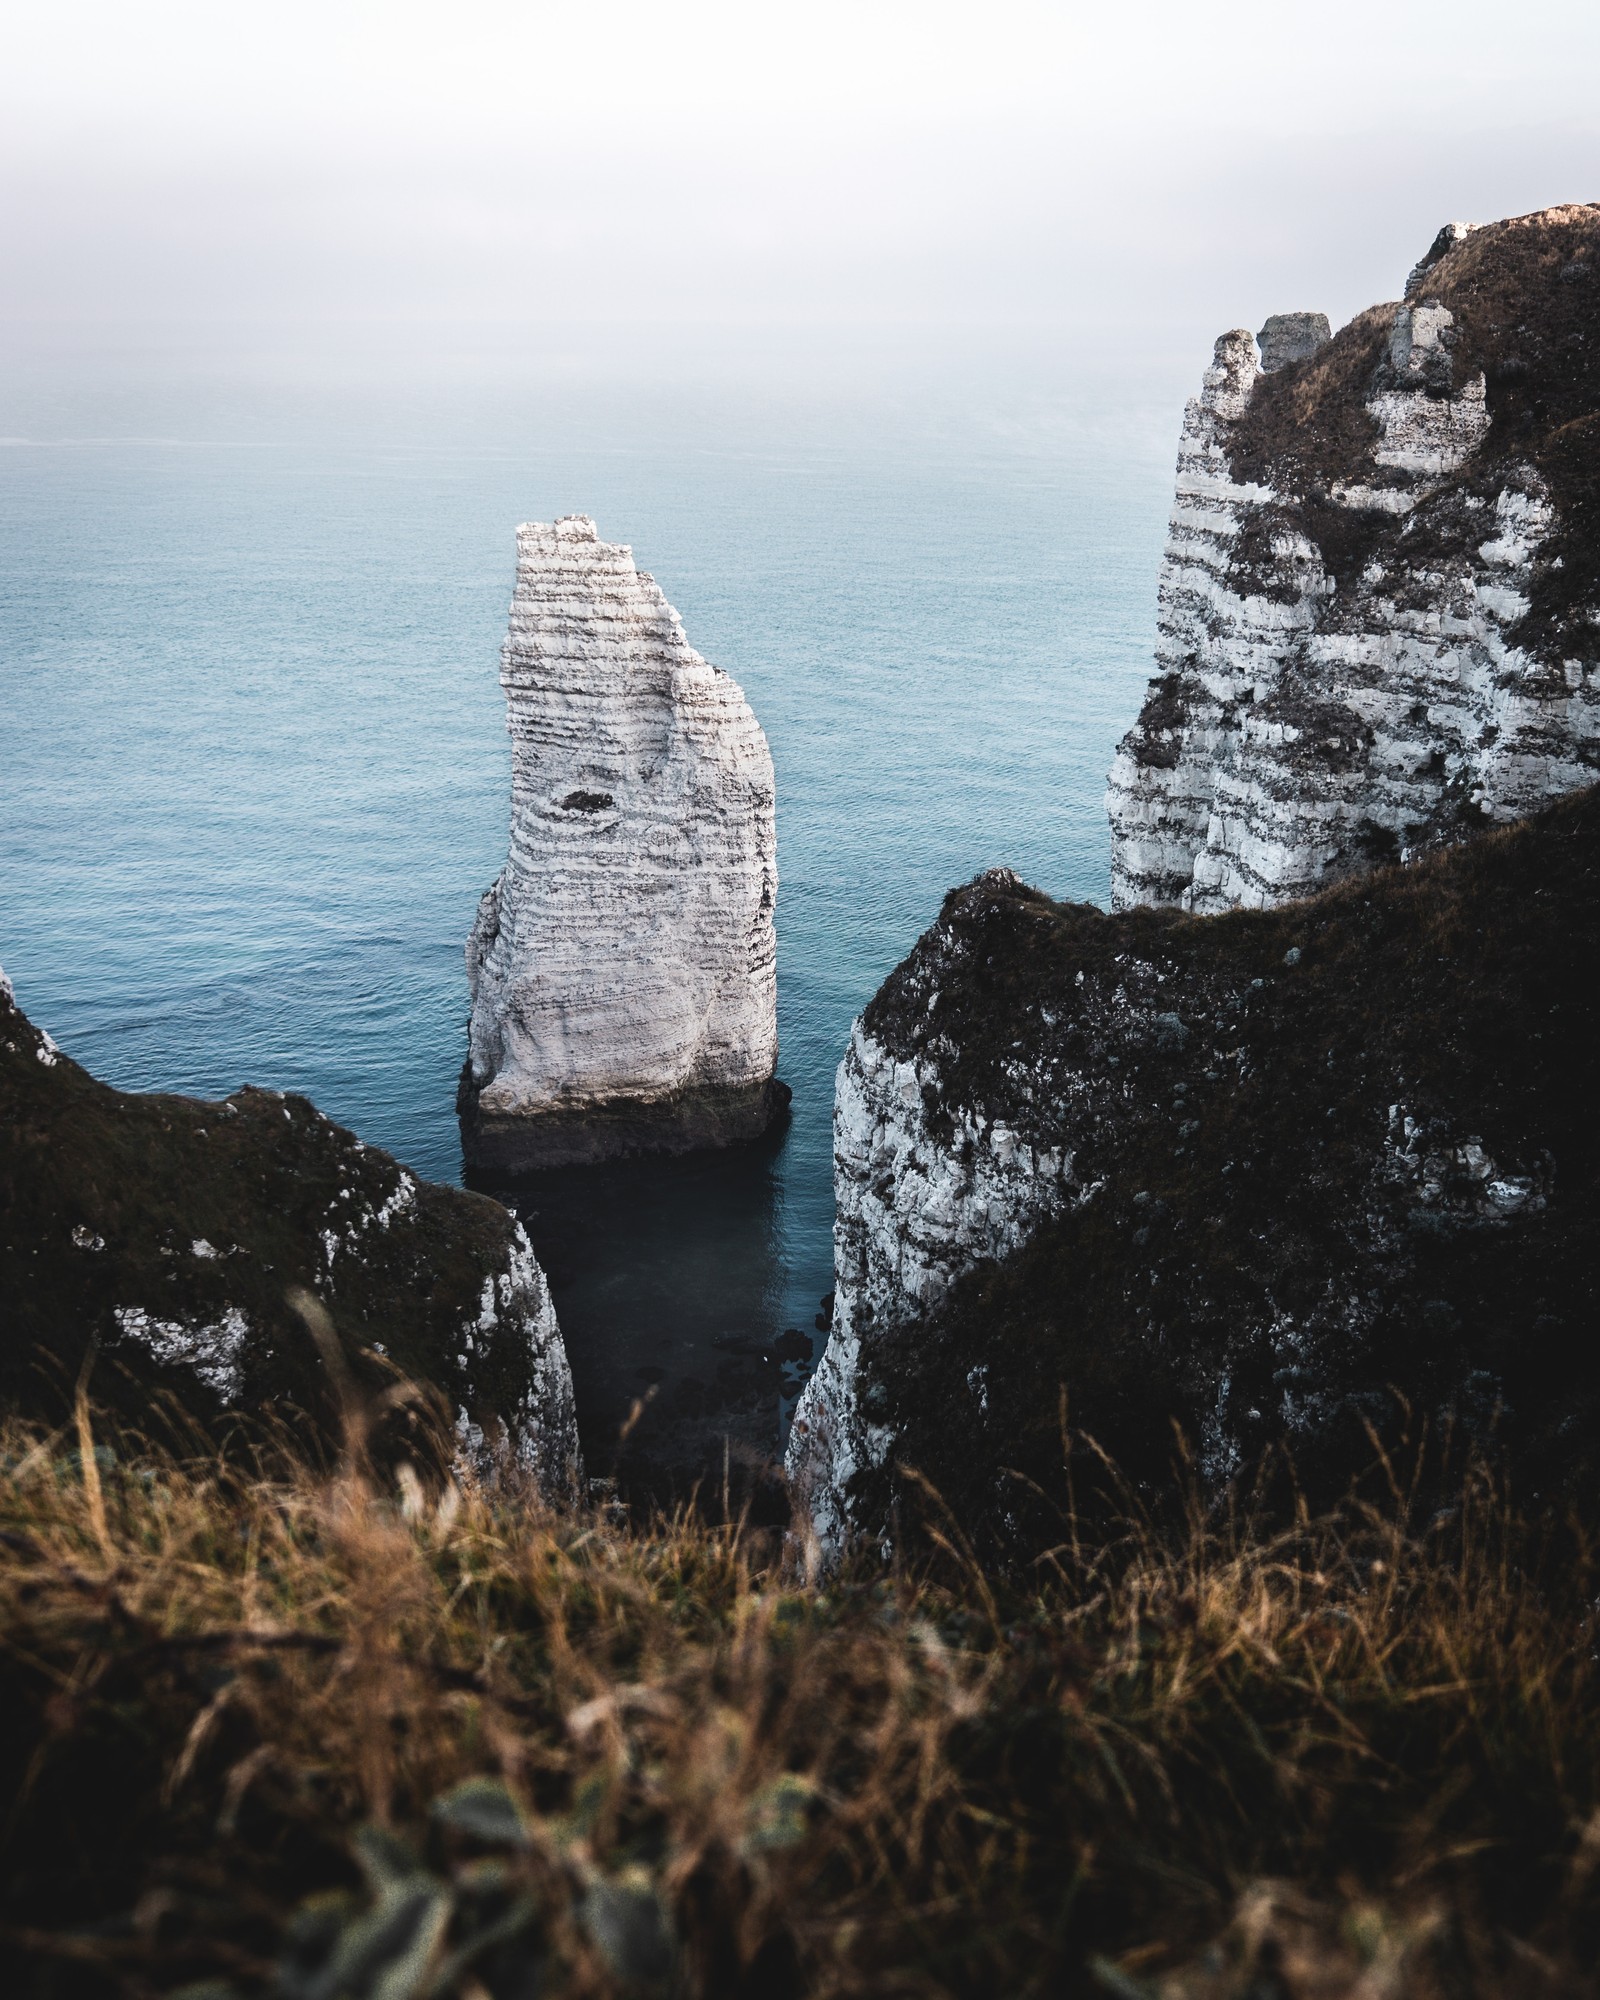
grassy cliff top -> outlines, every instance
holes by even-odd
[[[86,1404],[65,1433],[0,1433],[0,1782],[11,1807],[0,1835],[0,1984],[41,2000],[204,1993],[211,2000],[523,2000],[523,1996],[976,1996],[1103,1992],[1133,2000],[1311,2000],[1591,1994],[1600,1936],[1600,1710],[1593,1625],[1600,1589],[1592,1534],[1530,1529],[1482,1471],[1464,1478],[1448,1515],[1414,1503],[1400,1464],[1375,1503],[1273,1529],[1240,1507],[1075,1530],[1026,1579],[985,1576],[950,1523],[936,1568],[857,1566],[817,1587],[784,1570],[769,1538],[686,1518],[632,1530],[603,1516],[549,1515],[457,1489],[180,1463],[91,1422]]]
[[[1494,487],[1524,468],[1554,499],[1559,521],[1536,574],[1532,609],[1517,634],[1518,642],[1542,658],[1596,658],[1600,645],[1600,328],[1600,205],[1574,203],[1476,228],[1419,279],[1410,302],[1443,304],[1453,315],[1451,369],[1455,391],[1482,373],[1491,421],[1485,443],[1456,477],[1440,483],[1447,498],[1409,525],[1375,514],[1355,567],[1384,539],[1402,560],[1414,542],[1416,560],[1437,559],[1452,541],[1447,495],[1457,488]],[[1365,402],[1380,381],[1397,302],[1362,311],[1311,356],[1259,378],[1244,416],[1229,429],[1228,448],[1235,476],[1272,485],[1293,505],[1311,506],[1313,540],[1353,532],[1316,507],[1339,482],[1370,483],[1376,427]]]

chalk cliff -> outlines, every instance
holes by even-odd
[[[483,1476],[525,1470],[552,1501],[576,1496],[582,1475],[568,1362],[543,1273],[519,1221],[487,1197],[429,1184],[330,1121],[303,1097],[247,1088],[220,1102],[119,1092],[88,1075],[17,1009],[9,982],[0,974],[0,1398],[57,1417],[89,1352],[97,1352],[91,1393],[140,1422],[166,1394],[202,1424],[234,1411],[301,1410],[331,1439],[339,1436],[339,1404],[316,1344],[287,1296],[300,1286],[326,1304],[357,1388],[378,1405],[399,1376],[423,1385],[423,1401],[405,1401],[384,1420],[389,1449],[455,1458]]]
[[[939,1057],[954,1051],[947,1034],[950,979],[920,975],[910,1008],[921,1015],[905,1038],[886,1035],[877,1023],[882,995],[856,1024],[837,1075],[834,1116],[834,1297],[828,1341],[796,1409],[785,1462],[796,1501],[823,1546],[835,1549],[850,1530],[850,1483],[881,1463],[897,1432],[886,1401],[863,1391],[863,1351],[937,1310],[962,1271],[1020,1249],[1043,1218],[1084,1197],[1069,1134],[1022,1124],[985,1106],[948,1097]],[[914,962],[948,950],[954,970],[967,955],[965,943],[941,920],[894,979],[901,980]],[[974,884],[970,896],[1009,895],[1022,887],[1008,871],[993,871]],[[1075,1094],[1093,1093],[1087,1078],[1074,1078]]]
[[[627,548],[602,542],[585,516],[519,528],[515,593],[501,667],[513,750],[511,831],[507,866],[483,899],[466,950],[472,1001],[469,1054],[461,1089],[463,1144],[470,1163],[512,1170],[730,1143],[760,1134],[789,1098],[774,1076],[777,1051],[774,912],[777,887],[773,767],[763,732],[737,684],[690,647],[676,613]]]
[[[1197,911],[1272,904],[1423,846],[1522,815],[1600,775],[1600,206],[1560,207],[1480,228],[1449,225],[1411,275],[1404,300],[1368,309],[1330,339],[1320,315],[1296,314],[1221,336],[1201,393],[1187,408],[1158,603],[1157,671],[1139,719],[1119,749],[1109,781],[1114,906],[1169,902]]]
[[[833,1332],[790,1435],[789,1473],[825,1547],[888,1520],[902,1460],[933,1480],[969,1536],[1035,1547],[1060,1533],[1062,1405],[1137,1477],[1164,1478],[1178,1422],[1210,1478],[1225,1476],[1274,1439],[1290,1442],[1307,1480],[1366,1460],[1365,1422],[1385,1426],[1404,1393],[1416,1418],[1482,1438],[1495,1428],[1535,1487],[1600,1470],[1600,1365],[1588,1333],[1600,1284],[1600,1047],[1590,966],[1600,957],[1600,789],[1591,788],[1529,819],[1276,908],[1199,918],[1177,910],[1059,905],[998,871],[960,890],[863,1014],[840,1072],[836,1114],[836,1295]]]
[[[936,1481],[966,1527],[1005,1540],[1060,1475],[1060,1397],[1136,1470],[1164,1468],[1174,1419],[1219,1476],[1274,1438],[1291,1438],[1306,1465],[1339,1464],[1399,1385],[1421,1410],[1482,1427],[1501,1404],[1505,1435],[1544,1469],[1574,1462],[1600,1413],[1600,1375],[1561,1359],[1593,1311],[1597,1098],[1593,997],[1600,772],[1600,208],[1574,206],[1483,228],[1442,230],[1398,303],[1371,309],[1335,335],[1311,312],[1226,336],[1186,423],[1159,603],[1159,672],[1110,776],[1114,914],[1053,903],[998,871],[961,890],[858,1021],[836,1083],[834,1325],[790,1434],[790,1480],[824,1547],[884,1524],[902,1457]]]

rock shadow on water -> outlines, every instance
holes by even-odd
[[[796,1340],[779,1326],[783,1288],[778,1167],[788,1121],[758,1141],[723,1151],[637,1158],[515,1175],[467,1167],[466,1184],[509,1205],[523,1221],[549,1281],[573,1373],[581,1441],[591,1476],[615,1479],[621,1496],[634,1506],[675,1505],[699,1491],[701,1504],[720,1515],[725,1490],[733,1512],[747,1505],[754,1520],[770,1524],[788,1517],[780,1464],[783,1422],[798,1389]]]

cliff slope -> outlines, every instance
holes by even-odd
[[[162,1391],[204,1423],[226,1412],[291,1404],[336,1435],[338,1406],[312,1338],[286,1297],[298,1285],[326,1302],[356,1378],[378,1394],[399,1375],[437,1386],[449,1403],[458,1452],[484,1472],[510,1461],[532,1473],[552,1498],[575,1492],[580,1472],[570,1373],[546,1283],[520,1224],[493,1200],[423,1182],[297,1097],[247,1087],[221,1102],[119,1092],[88,1075],[17,1009],[9,983],[0,975],[0,1399],[57,1416],[93,1344],[95,1397],[139,1421]]]
[[[774,913],[777,883],[772,762],[764,736],[737,683],[690,648],[676,613],[626,548],[601,542],[586,516],[519,528],[516,586],[502,668],[513,754],[512,824],[507,866],[483,899],[466,951],[472,994],[470,1050],[461,1090],[464,1148],[472,1164],[519,1171],[645,1151],[680,1151],[756,1136],[788,1099],[773,1077],[777,1054]]]
[[[1364,1456],[1363,1425],[1389,1422],[1397,1388],[1420,1415],[1502,1435],[1540,1485],[1593,1462],[1600,1396],[1592,1332],[1600,1283],[1600,1068],[1592,968],[1600,961],[1600,791],[1591,789],[1524,822],[1280,908],[1199,918],[1171,909],[1061,906],[996,872],[961,890],[865,1012],[840,1072],[836,1116],[836,1298],[834,1332],[795,1421],[789,1467],[825,1543],[886,1519],[895,1457],[931,1476],[970,1534],[1052,1536],[1036,1494],[1060,1495],[1062,1403],[1134,1473],[1161,1476],[1179,1423],[1215,1479],[1276,1438],[1291,1443],[1308,1479]]]
[[[1114,904],[1173,903],[1198,911],[1272,904],[1421,847],[1520,816],[1600,775],[1600,206],[1577,204],[1472,229],[1451,224],[1411,275],[1404,301],[1371,307],[1329,339],[1312,314],[1271,320],[1258,343],[1242,329],[1224,335],[1183,427],[1170,532],[1159,584],[1157,670],[1138,721],[1122,743],[1110,776]]]

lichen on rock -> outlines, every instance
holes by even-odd
[[[599,541],[593,521],[581,516],[519,528],[516,588],[501,666],[513,752],[511,837],[506,868],[483,898],[466,950],[472,1001],[469,1056],[460,1095],[464,1147],[471,1164],[511,1170],[728,1143],[760,1134],[789,1098],[774,1076],[777,1053],[774,913],[777,887],[773,767],[763,732],[737,684],[690,647],[676,613],[627,548]]]

